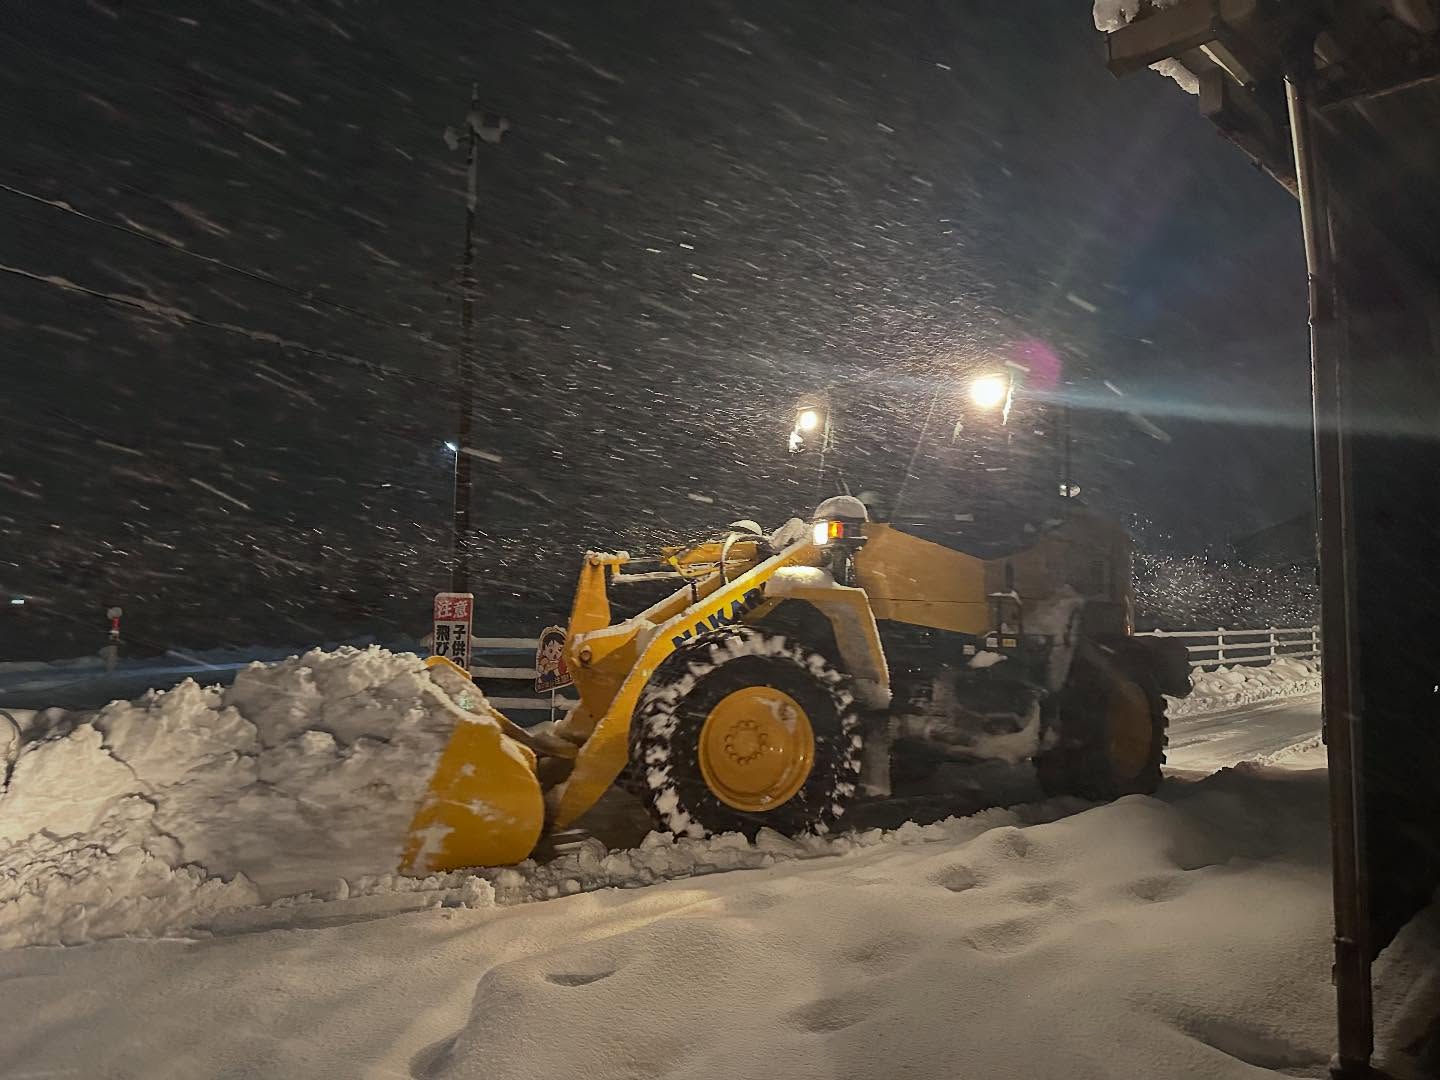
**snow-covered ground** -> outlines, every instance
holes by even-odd
[[[418,658],[375,649],[317,653],[241,672],[230,689],[182,686],[85,717],[54,711],[26,718],[26,739],[0,803],[0,944],[36,946],[0,952],[8,1022],[0,1027],[0,1076],[226,1077],[701,1077],[782,1072],[799,1077],[1255,1076],[1257,1067],[1320,1077],[1329,1052],[1332,1015],[1323,756],[1313,748],[1102,807],[1061,800],[819,841],[648,838],[634,850],[608,852],[594,839],[542,866],[410,880],[391,874],[409,815],[451,721],[429,696]],[[1381,1021],[1393,1025],[1402,993],[1385,979],[1440,959],[1440,919],[1420,919],[1381,966]]]
[[[1247,705],[1224,711],[1199,714],[1172,720],[1170,724],[1166,773],[1195,780],[1241,761],[1272,763],[1287,761],[1301,752],[1316,749],[1321,750],[1320,767],[1324,765],[1320,734],[1322,726],[1321,703],[1318,695],[1282,698],[1264,703]]]
[[[471,907],[445,906],[381,918],[359,898],[278,908],[260,929],[0,952],[9,1023],[0,1026],[4,1075],[146,1077],[539,1077],[881,1076],[1022,1078],[1255,1077],[1260,1069],[1323,1076],[1332,1022],[1324,772],[1243,767],[1153,798],[1136,797],[1036,825],[1027,813],[996,812],[812,858],[627,891],[608,890],[517,907],[494,906],[478,891]],[[1395,1023],[1388,974],[1434,960],[1434,926],[1417,927],[1380,966],[1382,1033]]]

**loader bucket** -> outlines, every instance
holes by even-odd
[[[431,778],[428,789],[411,824],[400,864],[403,873],[420,875],[462,867],[508,865],[523,861],[535,847],[544,826],[545,809],[533,751],[504,733],[511,723],[482,700],[468,701],[463,709],[437,684],[434,697],[456,715],[456,725]],[[433,669],[440,663],[434,658],[426,664]]]

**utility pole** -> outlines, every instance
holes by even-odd
[[[1063,435],[1063,455],[1061,489],[1062,497],[1068,500],[1073,497],[1072,469],[1072,448],[1071,407],[1067,399],[1061,408],[1061,419]]]
[[[472,457],[470,443],[472,433],[474,358],[474,306],[476,286],[474,271],[474,238],[478,191],[478,156],[480,141],[497,144],[510,125],[503,117],[489,124],[480,109],[477,84],[472,84],[470,107],[466,119],[467,175],[465,220],[461,280],[461,347],[456,356],[455,383],[457,407],[453,493],[452,498],[453,525],[452,592],[468,592]],[[446,138],[457,149],[458,142],[447,128]]]
[[[471,457],[468,451],[472,432],[474,345],[474,229],[477,198],[478,138],[476,129],[478,117],[478,87],[473,84],[470,109],[466,119],[467,151],[467,189],[461,283],[461,348],[457,354],[455,375],[457,411],[452,509],[453,513],[452,592],[468,592],[468,544],[470,535]]]

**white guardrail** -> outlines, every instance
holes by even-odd
[[[1191,667],[1205,669],[1224,665],[1268,663],[1278,658],[1319,660],[1319,626],[1238,630],[1152,631],[1140,632],[1135,636],[1183,639],[1189,654]],[[526,665],[472,665],[471,672],[495,707],[502,710],[555,715],[568,711],[578,704],[572,691],[541,695],[532,691],[536,673],[532,661],[539,640],[526,638],[478,638],[472,638],[472,646],[479,653],[497,654],[512,653],[517,661],[521,655],[528,654]],[[490,693],[496,684],[509,684],[514,692],[508,695]]]
[[[546,695],[534,693],[533,685],[536,675],[533,659],[538,646],[538,639],[520,638],[491,638],[473,637],[471,643],[473,652],[470,672],[492,705],[503,712],[542,713],[557,716],[574,708],[578,703],[571,689]],[[488,665],[474,663],[476,654],[514,654],[513,663]],[[510,694],[494,693],[496,689],[510,690]],[[521,657],[526,655],[523,666],[519,666]]]
[[[1243,630],[1155,631],[1140,632],[1134,636],[1159,637],[1183,640],[1190,655],[1190,666],[1201,669],[1240,664],[1265,664],[1279,658],[1318,660],[1320,655],[1319,626],[1293,628],[1272,628]]]

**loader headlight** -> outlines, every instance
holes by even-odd
[[[826,546],[835,542],[844,541],[858,545],[864,541],[863,523],[838,520],[820,520],[815,522],[812,528],[812,541],[818,546]]]
[[[1003,375],[991,374],[977,377],[970,384],[970,396],[973,403],[981,409],[990,410],[1003,405],[1009,396],[1010,380]]]

